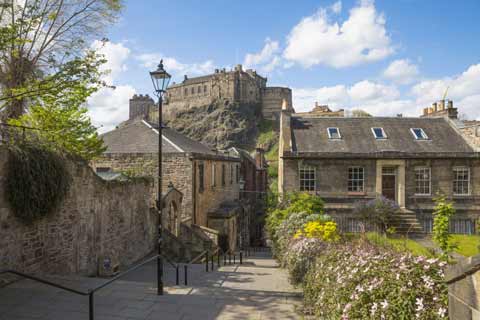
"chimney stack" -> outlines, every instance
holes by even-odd
[[[188,80],[188,76],[186,75],[184,75],[184,81]]]
[[[265,152],[263,148],[256,148],[255,157],[256,166],[259,168],[263,168],[265,163],[265,161],[264,156]]]
[[[443,111],[445,108],[445,100],[440,100],[439,102],[438,100],[437,107],[437,111]]]

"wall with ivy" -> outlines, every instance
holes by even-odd
[[[114,181],[107,182],[99,178],[85,162],[69,160],[65,160],[66,169],[70,177],[68,191],[56,208],[47,214],[38,215],[31,221],[20,218],[9,200],[8,187],[9,159],[12,159],[7,149],[0,146],[0,268],[11,268],[21,271],[63,274],[74,273],[92,275],[97,273],[98,263],[106,257],[123,266],[129,265],[145,256],[154,249],[155,237],[156,213],[151,209],[150,192],[152,182],[146,179],[122,182]]]

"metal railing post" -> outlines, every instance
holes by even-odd
[[[186,265],[184,265],[184,285],[187,286],[188,284],[188,266]]]
[[[243,254],[241,250],[240,253],[240,257],[239,258],[240,260],[240,264],[242,264],[243,260],[242,262],[243,258]]]
[[[220,251],[218,251],[217,256],[217,268],[220,268]]]
[[[179,283],[179,267],[177,264],[176,269],[176,284],[178,287]]]
[[[94,320],[94,292],[90,292],[89,295],[89,320]]]
[[[211,271],[214,271],[214,255],[212,254],[210,258],[211,258]]]
[[[209,264],[208,257],[208,252],[205,252],[205,264],[206,272],[210,271],[209,270],[209,269],[208,262]]]
[[[231,257],[231,253],[229,251],[229,263],[230,265],[232,261]]]
[[[236,264],[236,253],[234,253],[233,256],[233,264]]]
[[[223,256],[224,264],[225,265],[227,265],[227,256],[225,252]]]

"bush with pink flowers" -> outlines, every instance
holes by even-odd
[[[437,259],[429,259],[382,248],[363,242],[356,241],[340,244],[326,244],[314,263],[310,267],[303,281],[305,309],[319,318],[325,319],[447,319],[447,308],[448,304],[447,287],[443,282],[445,263]]]

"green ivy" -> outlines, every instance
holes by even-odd
[[[11,208],[16,216],[25,223],[29,224],[55,211],[64,199],[69,189],[71,178],[64,159],[56,153],[39,147],[28,145],[10,147],[7,167],[6,182],[6,196]]]

